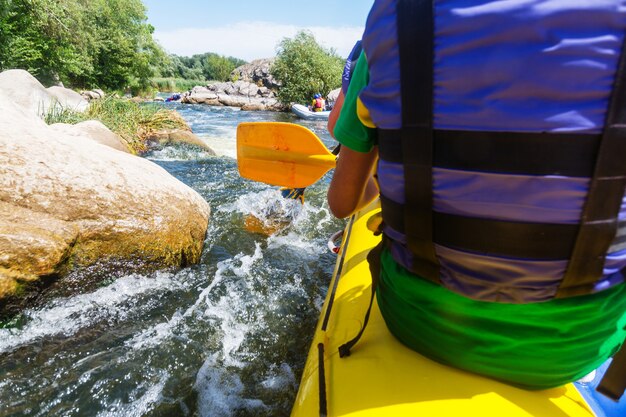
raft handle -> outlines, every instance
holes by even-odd
[[[332,253],[338,254],[341,248],[341,245],[336,245],[335,242],[342,239],[345,230],[341,230],[331,235],[328,241],[327,245],[329,249]]]

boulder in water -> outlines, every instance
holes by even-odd
[[[162,130],[151,134],[147,140],[157,142],[162,145],[177,143],[189,144],[201,148],[211,155],[215,155],[215,152],[199,137],[190,131],[181,129],[171,129],[169,130]]]
[[[24,288],[38,288],[63,275],[67,270],[109,260],[125,260],[128,270],[146,271],[167,266],[182,266],[199,261],[208,224],[210,206],[200,195],[151,161],[114,149],[91,140],[78,140],[74,136],[48,126],[31,112],[0,93],[0,176],[0,311],[3,305],[23,307],[21,295],[30,293]]]

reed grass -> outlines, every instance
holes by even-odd
[[[87,111],[83,113],[76,112],[68,109],[62,109],[57,106],[52,106],[51,110],[44,116],[46,124],[61,123],[75,124],[87,120],[98,120],[125,140],[133,153],[139,154],[147,150],[146,140],[156,132],[162,130],[176,129],[191,130],[184,119],[175,111],[163,108],[156,104],[138,103],[130,100],[112,97],[92,101]]]

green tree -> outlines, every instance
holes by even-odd
[[[153,28],[146,22],[146,10],[141,0],[0,0],[0,70],[15,68],[26,69],[47,85],[59,80],[74,87],[98,87],[106,89],[126,89],[132,85],[147,86],[151,77],[157,68],[163,65],[166,55],[152,37]]]
[[[231,72],[237,67],[246,63],[246,61],[236,58],[223,56],[209,52],[210,53],[198,54],[188,57],[183,57],[174,55],[170,55],[168,59],[159,72],[162,77],[167,77],[182,78],[192,80],[218,80],[223,81],[227,80]]]
[[[242,65],[242,61],[235,58],[222,56],[215,54],[207,54],[204,64],[204,73],[207,80],[211,80],[228,81],[230,74],[237,66]]]
[[[343,59],[332,50],[328,50],[320,46],[316,41],[312,33],[305,31],[300,31],[293,39],[285,38],[279,43],[277,57],[271,69],[272,75],[281,82],[282,86],[278,92],[278,99],[286,105],[294,102],[305,103],[309,102],[315,93],[320,93],[325,96],[333,89],[340,87],[343,67]]]

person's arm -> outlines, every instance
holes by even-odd
[[[378,188],[372,175],[378,154],[377,146],[367,153],[354,151],[346,147],[342,147],[328,192],[328,201],[331,212],[338,218],[344,218],[349,216],[376,198],[379,192]]]
[[[328,202],[332,213],[339,218],[347,217],[374,199],[378,194],[378,189],[372,176],[379,151],[375,145],[374,129],[364,126],[357,113],[357,102],[359,93],[368,81],[368,71],[366,57],[362,54],[357,63],[349,86],[340,106],[338,106],[336,124],[329,119],[329,130],[342,145],[328,193]]]

